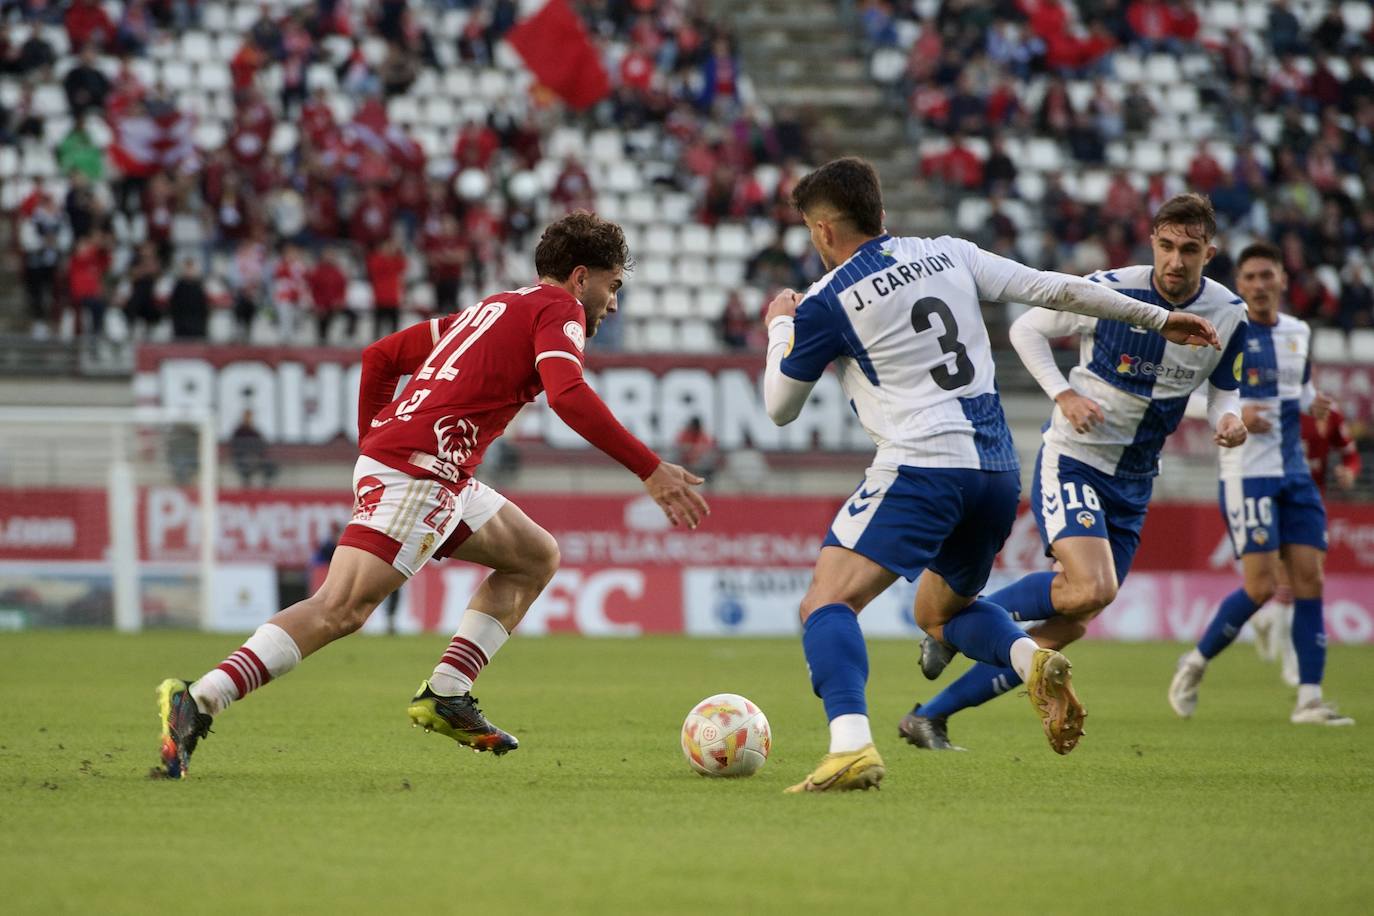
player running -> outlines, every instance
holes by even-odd
[[[1309,412],[1300,414],[1302,447],[1308,467],[1324,502],[1328,479],[1333,477],[1338,488],[1343,491],[1352,490],[1361,468],[1361,459],[1355,442],[1341,412],[1333,405],[1327,412],[1325,419],[1318,420]],[[1291,636],[1294,614],[1293,593],[1282,563],[1278,570],[1278,582],[1275,597],[1252,617],[1250,622],[1255,634],[1255,649],[1263,661],[1280,660],[1282,681],[1292,687],[1297,687],[1300,679],[1298,663]],[[1332,457],[1339,457],[1339,463],[1331,467]]]
[[[1322,497],[1303,457],[1300,414],[1306,410],[1318,422],[1328,419],[1330,399],[1317,393],[1310,379],[1310,330],[1304,322],[1279,312],[1279,303],[1287,284],[1280,250],[1267,243],[1255,243],[1243,250],[1237,264],[1237,286],[1248,308],[1249,332],[1244,354],[1240,392],[1243,419],[1251,435],[1245,445],[1220,452],[1220,503],[1244,577],[1244,586],[1226,597],[1196,646],[1182,657],[1168,691],[1169,704],[1180,717],[1191,717],[1196,709],[1200,684],[1209,662],[1231,644],[1249,618],[1275,594],[1280,567],[1286,571],[1293,595],[1292,641],[1297,657],[1299,676],[1297,704],[1289,719],[1295,724],[1353,725],[1355,720],[1341,714],[1321,696],[1326,650],[1323,616],[1323,565],[1327,543],[1326,517]]]
[[[1090,620],[1111,603],[1130,568],[1149,501],[1163,443],[1182,418],[1190,393],[1209,381],[1207,413],[1219,445],[1230,448],[1246,440],[1237,396],[1246,316],[1241,300],[1226,288],[1201,276],[1204,265],[1214,256],[1215,217],[1210,202],[1198,194],[1182,194],[1163,204],[1152,221],[1153,264],[1092,273],[1091,283],[1164,308],[1172,315],[1191,314],[1209,319],[1226,345],[1224,351],[1179,346],[1160,335],[1105,318],[1082,318],[1039,308],[1028,311],[1011,326],[1011,342],[1028,370],[1056,404],[1036,462],[1031,507],[1048,555],[1055,557],[1057,571],[1034,572],[986,599],[1008,609],[1020,621],[1041,621],[1028,632],[1040,646],[1060,650],[1083,635]],[[979,662],[931,701],[917,705],[899,723],[900,736],[920,748],[958,751],[948,738],[947,717],[1001,695],[1025,679],[1013,665]],[[935,633],[922,642],[921,668],[929,679],[937,678],[959,647]],[[1055,364],[1050,340],[1078,334],[1081,358],[1067,380]]]
[[[664,462],[620,425],[583,378],[583,348],[608,314],[614,313],[629,255],[621,227],[585,212],[574,212],[547,227],[534,253],[539,285],[494,295],[455,315],[430,320],[384,338],[364,349],[359,400],[359,457],[354,472],[355,511],[333,555],[324,584],[314,595],[276,614],[226,660],[194,682],[168,679],[157,688],[165,776],[185,778],[189,758],[213,719],[232,702],[290,671],[305,657],[360,628],[378,604],[433,557],[455,557],[493,569],[475,594],[441,660],[407,708],[412,723],[448,736],[475,750],[503,754],[518,747],[517,739],[486,720],[471,692],[472,685],[554,574],[560,561],[556,541],[513,503],[473,477],[486,449],[522,407],[545,390],[551,408],[573,429],[636,474],[673,524],[694,527],[709,510],[693,486],[703,482],[677,465]],[[412,377],[393,401],[399,377]]]
[[[823,700],[830,727],[830,750],[817,769],[788,792],[869,788],[882,778],[885,768],[872,739],[866,708],[867,652],[856,614],[900,576],[919,580],[916,601],[917,623],[972,657],[1019,672],[1055,751],[1066,754],[1078,741],[1084,709],[1073,692],[1068,659],[1027,639],[1001,606],[976,598],[1015,519],[1020,486],[1017,457],[996,390],[993,360],[979,300],[1020,300],[1155,328],[1179,343],[1217,343],[1216,332],[1206,319],[1137,301],[1077,277],[1033,270],[954,238],[897,238],[886,233],[878,176],[863,159],[845,158],[830,162],[798,182],[792,196],[828,272],[802,296],[786,289],[770,303],[766,317],[769,335],[763,394],[769,415],[780,426],[795,420],[827,365],[836,361],[843,390],[878,450],[864,480],[837,515],[822,547],[801,610],[803,646],[815,693]]]

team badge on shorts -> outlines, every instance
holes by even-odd
[[[1084,510],[1078,513],[1076,519],[1079,525],[1085,528],[1091,528],[1095,523],[1095,516],[1092,512]]]
[[[1266,528],[1256,528],[1251,533],[1251,539],[1257,546],[1264,546],[1269,541],[1269,534]]]
[[[434,546],[436,538],[435,533],[426,533],[420,544],[417,557],[422,559],[430,553]]]

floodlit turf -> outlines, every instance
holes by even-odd
[[[1076,913],[1368,912],[1374,875],[1374,649],[1336,648],[1331,653],[1328,692],[1361,722],[1353,729],[1297,728],[1286,722],[1292,695],[1244,644],[1210,670],[1195,721],[1177,721],[1164,700],[1178,646],[1086,644],[1070,653],[1089,716],[1083,745],[1063,759],[1049,751],[1025,698],[1008,696],[953,721],[952,735],[972,752],[936,755],[898,742],[894,725],[913,699],[932,693],[916,669],[913,643],[883,642],[871,646],[870,702],[888,773],[881,791],[835,796],[784,796],[781,789],[804,776],[826,748],[823,720],[795,641],[515,639],[484,675],[477,691],[493,720],[520,736],[521,749],[499,760],[408,728],[405,703],[443,648],[443,638],[355,638],[330,648],[219,719],[184,782],[150,781],[146,775],[157,754],[153,688],[164,675],[196,676],[238,645],[231,637],[161,633],[134,637],[83,632],[0,635],[0,885],[5,913],[151,914],[370,913]],[[680,721],[697,700],[719,691],[741,692],[761,705],[773,724],[774,756],[757,776],[739,782],[692,775],[676,746]]]

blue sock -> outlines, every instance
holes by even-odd
[[[1006,608],[1015,621],[1045,620],[1057,614],[1051,602],[1051,584],[1057,573],[1050,571],[1044,571],[1029,574],[998,591],[986,596],[986,600]]]
[[[1217,613],[1207,627],[1197,645],[1199,653],[1208,659],[1213,658],[1233,642],[1246,622],[1260,608],[1250,598],[1242,587],[1227,596],[1221,603]]]
[[[865,641],[854,611],[846,605],[837,603],[820,607],[808,617],[803,628],[802,642],[814,692],[823,700],[828,721],[845,714],[867,714],[865,690],[868,673],[868,660]]]
[[[930,718],[948,717],[958,711],[980,705],[1008,691],[1023,682],[1012,668],[995,666],[979,662],[972,667],[929,702],[920,705],[917,711],[919,715]]]
[[[1011,666],[1010,647],[1016,640],[1026,635],[1014,622],[1004,608],[986,599],[978,599],[946,623],[943,628],[944,640],[966,656],[976,661],[1007,667]]]
[[[1294,615],[1291,634],[1298,662],[1300,684],[1319,685],[1323,681],[1326,652],[1326,639],[1323,616],[1323,598],[1294,599]]]

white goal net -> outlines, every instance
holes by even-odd
[[[0,407],[0,629],[67,626],[110,627],[129,632],[158,627],[206,627],[211,615],[215,561],[218,454],[212,413],[188,408],[48,407]],[[151,492],[179,492],[195,510],[194,523],[183,527],[174,541],[150,535],[149,527],[159,524]]]

